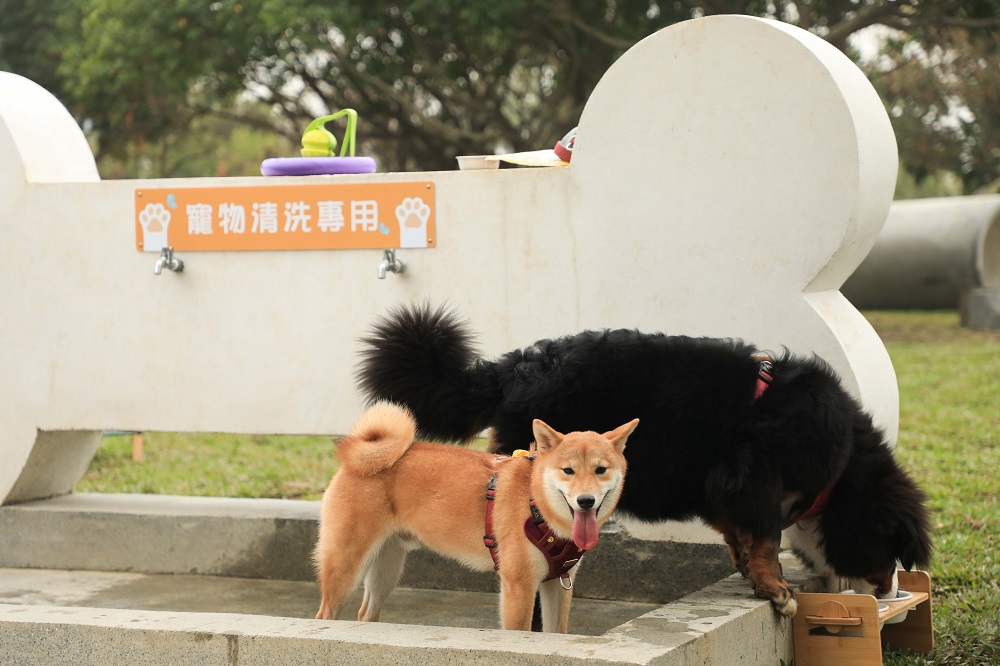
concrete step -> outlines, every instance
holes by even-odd
[[[308,619],[314,617],[319,605],[318,586],[312,582],[251,579],[229,577],[5,568],[0,570],[0,603],[27,606],[52,606],[167,611],[189,613],[224,613]],[[415,625],[493,629],[499,626],[498,595],[494,593],[419,589],[400,587],[391,594],[382,612],[383,622]],[[656,604],[585,599],[575,599],[572,610],[573,633],[584,635],[599,635],[627,621],[658,608]],[[354,619],[362,601],[359,590],[347,602],[341,619]]]
[[[223,498],[126,494],[94,494],[82,493],[0,507],[0,534],[4,540],[0,553],[0,567],[65,569],[229,576],[264,579],[313,581],[312,557],[316,536],[319,501]],[[609,523],[596,548],[585,556],[577,583],[576,596],[663,604],[732,574],[732,565],[720,538],[714,536],[712,544],[638,539]],[[472,572],[426,550],[410,553],[401,584],[408,587],[496,592],[498,578],[492,573]]]
[[[637,539],[621,528],[603,534],[597,548],[588,554],[576,583],[569,636],[499,631],[495,575],[471,574],[450,561],[419,550],[408,559],[403,586],[389,597],[381,623],[313,620],[319,599],[309,563],[319,503],[130,495],[74,495],[0,508],[0,632],[0,664],[109,664],[400,663],[405,664],[486,663],[777,664],[792,657],[790,624],[753,596],[747,582],[734,575],[722,545]],[[353,617],[361,600],[356,594],[343,617]],[[783,562],[787,576],[797,575],[795,560]]]
[[[412,664],[422,666],[442,664],[656,664],[666,666],[757,664],[772,666],[792,658],[790,623],[776,615],[768,604],[749,596],[745,582],[736,575],[677,601],[642,614],[597,635],[563,635],[435,625],[429,618],[473,624],[495,613],[495,597],[483,593],[400,590],[392,612],[409,605],[422,624],[361,623],[239,613],[201,612],[65,605],[69,595],[79,603],[143,605],[134,588],[149,583],[149,589],[162,588],[150,601],[155,606],[179,604],[184,584],[171,585],[167,576],[142,576],[147,581],[129,580],[115,593],[110,579],[94,580],[80,572],[44,572],[32,582],[22,569],[16,577],[25,588],[5,600],[33,600],[40,603],[0,603],[0,663],[15,666],[143,664],[147,666],[203,666],[213,664]],[[593,622],[597,607],[614,609],[612,614],[639,609],[640,604],[574,600],[573,621]],[[216,582],[206,579],[201,589],[206,600],[215,596],[221,606],[235,602],[221,599]],[[290,602],[258,600],[272,612]],[[262,592],[283,586],[289,583],[268,581]],[[55,594],[40,580],[51,573],[47,583],[58,586]],[[245,602],[255,595],[243,591],[236,594]],[[64,605],[47,605],[58,597]],[[79,586],[74,596],[70,578]]]

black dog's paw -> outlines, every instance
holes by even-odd
[[[791,595],[781,599],[772,599],[771,602],[776,611],[785,617],[791,618],[796,614],[797,608],[797,603],[793,596]]]
[[[753,585],[753,589],[754,593],[758,598],[770,600],[774,609],[784,617],[790,617],[794,616],[797,610],[797,604],[794,593],[783,581],[781,584],[768,587]]]

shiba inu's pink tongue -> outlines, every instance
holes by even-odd
[[[578,510],[573,513],[574,517],[572,531],[573,540],[577,547],[586,550],[592,549],[596,544],[598,540],[598,527],[596,517],[596,511],[582,511]]]

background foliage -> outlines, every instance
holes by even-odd
[[[377,156],[382,171],[454,169],[456,155],[548,147],[577,122],[585,101],[606,69],[636,41],[674,22],[708,14],[741,13],[787,21],[820,35],[858,61],[878,89],[893,120],[902,160],[901,197],[997,189],[1000,179],[1000,105],[999,0],[589,0],[414,0],[409,2],[270,0],[0,0],[0,67],[30,77],[57,95],[74,113],[93,141],[105,177],[256,174],[261,150],[270,155],[294,154],[302,128],[316,115],[350,106],[360,111],[360,152]],[[234,136],[236,126],[251,132]]]

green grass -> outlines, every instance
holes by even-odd
[[[998,611],[1000,607],[1000,516],[997,474],[1000,470],[1000,332],[978,332],[960,328],[956,314],[949,312],[865,313],[886,344],[896,370],[900,392],[900,433],[896,456],[928,493],[935,539],[935,558],[930,568],[933,582],[935,649],[929,656],[887,652],[886,666],[948,665],[961,666],[999,664]],[[248,497],[319,499],[337,464],[330,437],[243,436],[146,433],[144,463],[132,462],[130,436],[106,437],[77,491],[126,492]]]
[[[248,436],[220,434],[144,433],[143,462],[137,463],[132,461],[132,437],[128,435],[109,435],[104,438],[86,474],[75,489],[82,492],[170,494],[206,496],[319,499],[338,465],[331,437],[275,436]]]
[[[936,555],[930,568],[934,598],[935,650],[929,655],[886,654],[886,666],[937,664],[971,665],[1000,663],[1000,611],[1000,505],[998,501],[1000,462],[1000,332],[978,332],[960,328],[955,313],[866,313],[885,343],[895,366],[900,392],[900,432],[896,456],[913,474],[929,496]]]

